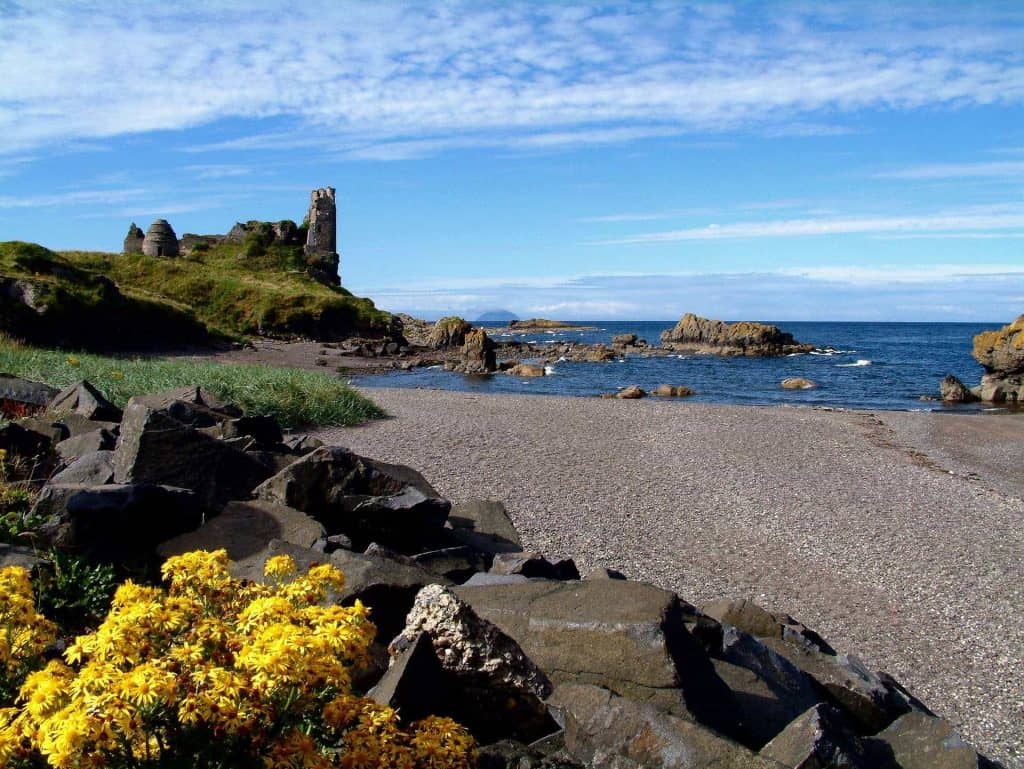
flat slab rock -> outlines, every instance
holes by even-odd
[[[555,684],[576,683],[599,685],[638,701],[649,702],[666,711],[708,722],[724,733],[736,734],[740,728],[735,699],[715,672],[707,655],[683,628],[681,602],[675,594],[644,583],[619,580],[592,580],[571,582],[531,581],[527,583],[456,587],[453,591],[477,612],[514,638]]]
[[[230,560],[239,561],[262,552],[272,540],[281,540],[308,549],[326,535],[322,525],[307,515],[292,508],[265,501],[254,500],[250,501],[234,501],[227,504],[220,514],[210,519],[197,530],[180,535],[161,544],[156,550],[164,558],[196,550],[211,550],[226,549]]]
[[[549,707],[559,712],[564,725],[566,750],[576,759],[592,769],[781,769],[782,765],[762,757],[692,721],[666,713],[653,706],[622,697],[600,687],[576,684],[559,685],[548,701]]]

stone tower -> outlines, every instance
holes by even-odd
[[[124,254],[141,253],[144,240],[144,234],[133,221],[130,226],[129,230],[124,240],[123,247]]]
[[[328,187],[312,190],[308,218],[308,233],[304,250],[307,260],[309,274],[321,282],[333,285],[341,285],[339,270],[340,257],[337,251],[337,215],[334,188]]]
[[[147,255],[158,257],[177,257],[179,253],[179,245],[175,232],[167,221],[163,219],[157,219],[149,226],[142,245],[142,252]]]

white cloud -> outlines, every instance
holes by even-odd
[[[148,190],[141,188],[115,189],[75,190],[46,194],[23,196],[0,196],[0,209],[11,208],[31,208],[60,207],[74,205],[108,205],[137,199],[147,194]]]
[[[850,265],[757,272],[673,273],[556,276],[543,279],[510,276],[468,281],[455,278],[426,285],[350,286],[356,293],[373,296],[379,307],[429,318],[454,313],[474,318],[482,310],[502,306],[524,317],[537,315],[566,319],[675,319],[688,311],[724,319],[824,320],[977,320],[986,322],[1019,316],[1024,288],[1024,266],[1009,264],[963,265],[947,264],[863,266]]]
[[[934,214],[909,216],[829,217],[742,222],[717,224],[658,232],[643,233],[615,239],[592,241],[590,245],[652,244],[673,242],[819,236],[852,234],[925,233],[930,234],[996,230],[1024,230],[1024,210],[1006,210],[1001,205],[987,211],[975,208]]]
[[[391,142],[391,158],[410,151],[433,152],[481,140],[534,148],[602,143],[700,130],[751,129],[777,134],[825,135],[849,132],[849,118],[863,109],[959,108],[970,105],[1019,105],[1024,99],[1024,15],[1019,6],[821,4],[743,5],[742,9],[710,4],[659,3],[593,8],[563,4],[453,2],[445,5],[339,2],[309,6],[269,1],[243,11],[228,2],[135,3],[124,0],[46,4],[14,1],[0,5],[4,36],[0,64],[0,151],[153,131],[180,130],[229,118],[279,118],[287,127],[269,135],[217,141],[219,148],[308,143],[374,157],[373,142]]]
[[[1024,161],[997,161],[995,162],[949,163],[923,165],[877,174],[877,178],[919,180],[936,179],[991,178],[1017,178],[1024,177]]]

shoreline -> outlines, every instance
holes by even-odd
[[[583,569],[602,565],[676,591],[696,605],[720,597],[749,597],[771,609],[786,611],[823,634],[837,649],[862,655],[870,667],[889,671],[982,750],[1012,767],[1023,765],[1024,725],[1019,705],[1024,689],[1024,630],[1016,620],[1023,605],[1019,585],[1024,584],[1024,480],[1015,469],[1013,448],[1024,445],[1024,419],[1008,414],[982,420],[924,413],[633,401],[553,396],[546,398],[405,388],[359,388],[393,416],[357,427],[318,431],[320,436],[364,454],[417,468],[444,495],[456,501],[490,497],[504,501],[527,546],[553,557],[575,557]]]

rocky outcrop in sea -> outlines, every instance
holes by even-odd
[[[196,549],[227,549],[236,577],[260,581],[267,559],[287,553],[302,568],[329,562],[345,572],[345,587],[334,599],[346,606],[358,600],[370,605],[378,633],[371,667],[360,674],[359,686],[409,720],[431,713],[453,716],[466,725],[481,744],[480,767],[637,769],[644,767],[896,769],[991,766],[938,717],[889,675],[872,670],[853,654],[839,653],[817,633],[791,617],[743,600],[721,600],[697,608],[674,593],[601,568],[582,577],[572,560],[553,562],[525,548],[503,504],[484,500],[452,503],[415,469],[379,461],[302,436],[286,437],[271,419],[245,415],[194,387],[130,400],[122,415],[85,382],[50,399],[51,409],[0,429],[0,447],[10,453],[33,452],[60,470],[45,485],[31,515],[45,519],[36,543],[109,563],[136,574],[155,569],[167,556]],[[29,547],[0,547],[0,566],[39,558]],[[5,393],[36,406],[43,389],[9,381]]]
[[[984,401],[999,403],[1017,403],[1024,402],[1024,314],[1011,323],[998,330],[984,332],[974,337],[973,344],[973,357],[986,369],[976,394]]]
[[[662,333],[661,340],[663,346],[673,350],[722,355],[772,356],[811,352],[815,346],[798,342],[790,334],[782,331],[776,326],[747,321],[731,323],[699,317],[692,313],[686,313],[673,328]]]

